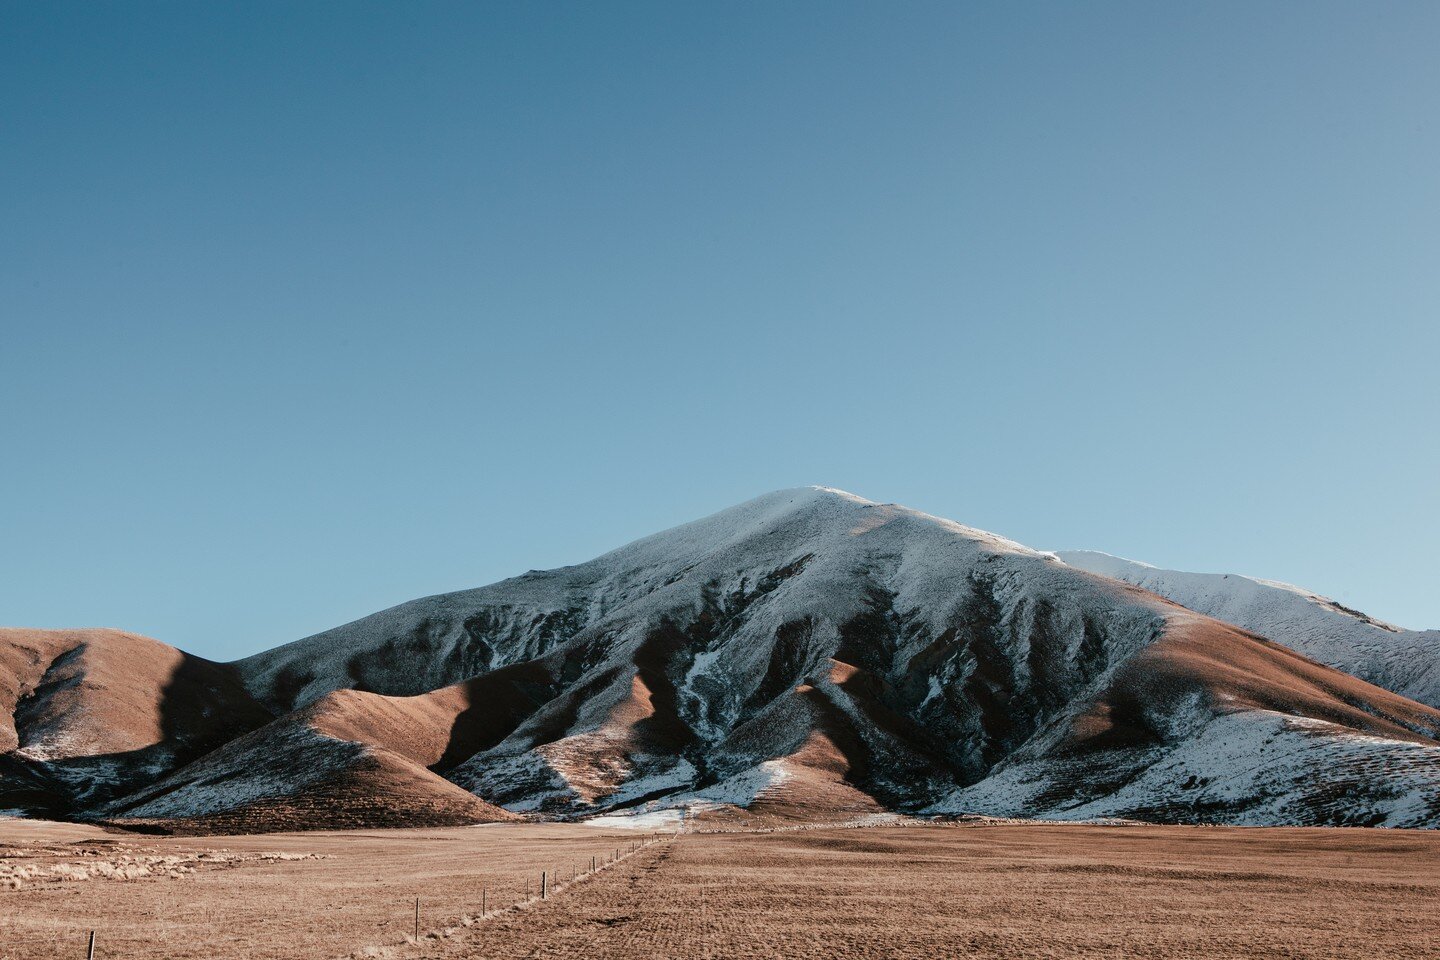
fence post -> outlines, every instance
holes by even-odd
[[[88,948],[87,953],[87,960],[94,960],[95,954],[95,947],[96,933],[93,929],[89,934]]]
[[[414,918],[414,937],[418,942],[419,936],[419,907],[420,901],[418,897],[415,899]]]
[[[547,899],[547,875],[545,871],[542,871],[541,883],[540,887],[542,900]]]

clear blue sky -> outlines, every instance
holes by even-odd
[[[1440,625],[1440,3],[1055,3],[372,4],[345,3],[8,3],[0,20],[0,623],[40,626],[117,625],[222,659],[297,638],[407,599],[571,562],[778,487],[821,483],[931,511],[1045,548],[1094,548],[1164,565],[1289,579],[1410,627]]]

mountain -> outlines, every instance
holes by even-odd
[[[1277,641],[1317,661],[1433,707],[1440,707],[1440,630],[1410,631],[1372,618],[1332,600],[1293,585],[1230,574],[1197,574],[1164,569],[1091,551],[1062,551],[1057,554],[1067,565],[1133,584],[1198,612]]]
[[[778,820],[846,818],[888,812],[1076,817],[1127,816],[1178,822],[1440,825],[1440,711],[1308,659],[1296,651],[1133,586],[954,522],[824,487],[776,492],[572,567],[529,573],[491,586],[416,600],[218,669],[211,715],[236,715],[223,743],[209,739],[203,711],[192,736],[163,692],[176,671],[145,666],[126,687],[156,759],[116,775],[114,787],[95,794],[54,773],[30,709],[57,660],[50,650],[0,659],[0,697],[12,690],[18,740],[0,774],[18,796],[43,778],[73,814],[158,829],[235,830],[485,821],[524,815],[576,817],[628,807],[667,807]],[[94,741],[87,763],[110,764],[116,744]],[[113,708],[99,692],[72,707],[81,715]],[[147,640],[167,664],[179,653]]]

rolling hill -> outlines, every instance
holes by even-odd
[[[1057,554],[1068,565],[1133,584],[1203,614],[1268,637],[1318,661],[1428,705],[1440,708],[1440,630],[1408,630],[1373,618],[1310,591],[1289,584],[1231,574],[1203,574],[1166,570],[1092,551],[1062,551]]]

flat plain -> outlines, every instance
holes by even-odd
[[[175,838],[106,834],[88,827],[0,820],[0,870],[109,860],[177,857],[134,879],[32,876],[0,891],[0,957],[82,957],[88,929],[99,929],[98,957],[296,958],[362,956],[389,958],[856,957],[1419,958],[1440,956],[1440,834],[1425,831],[992,823],[669,834],[538,824],[440,829]],[[562,874],[562,885],[543,903],[534,899],[541,869]],[[637,844],[637,852],[572,883],[567,876]],[[421,938],[413,940],[414,898],[421,900]],[[479,920],[480,887],[497,911]],[[231,860],[196,861],[203,852]]]
[[[367,944],[397,944],[414,931],[416,897],[422,930],[461,922],[486,908],[499,909],[538,895],[542,870],[549,880],[596,865],[649,835],[559,824],[540,824],[184,838],[108,833],[89,826],[0,818],[0,960],[84,957],[90,929],[97,930],[97,958],[302,958],[344,956]]]

